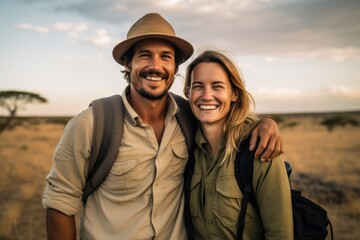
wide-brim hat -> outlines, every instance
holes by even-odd
[[[145,15],[133,24],[129,30],[127,34],[127,39],[121,42],[114,47],[113,52],[113,56],[116,62],[124,66],[124,61],[123,57],[132,46],[138,42],[142,40],[151,39],[161,39],[166,40],[174,44],[178,51],[176,52],[181,55],[175,57],[179,60],[179,64],[184,62],[193,54],[194,50],[193,46],[187,41],[181,38],[177,37],[175,32],[173,28],[170,23],[165,20],[160,14],[156,13],[150,13]]]

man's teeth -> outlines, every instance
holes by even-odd
[[[146,76],[146,79],[149,80],[154,81],[158,81],[162,80],[162,77],[148,76]]]
[[[217,106],[215,105],[199,105],[199,108],[203,110],[213,110],[217,108]]]

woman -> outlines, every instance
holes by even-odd
[[[240,142],[250,134],[257,121],[255,116],[250,107],[253,102],[252,98],[245,88],[243,80],[235,64],[225,55],[217,51],[208,50],[199,55],[187,68],[184,92],[189,99],[192,110],[199,121],[201,125],[196,134],[194,151],[195,165],[192,173],[187,172],[185,176],[192,176],[185,181],[191,181],[191,184],[186,184],[186,192],[190,194],[186,209],[190,210],[191,216],[186,225],[191,224],[193,229],[189,228],[189,238],[200,239],[236,239],[237,223],[241,208],[240,206],[242,195],[235,178],[234,161]],[[254,159],[253,189],[260,215],[255,210],[251,204],[247,207],[243,239],[293,239],[292,213],[290,187],[283,161],[278,159],[269,162],[261,163],[259,159]]]

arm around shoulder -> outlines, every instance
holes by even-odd
[[[280,133],[280,130],[277,124],[273,119],[269,117],[265,117],[259,121],[257,125],[254,129],[251,134],[252,135],[250,143],[250,150],[256,150],[255,157],[260,158],[261,161],[270,160],[278,156],[283,152],[283,148],[282,137]]]

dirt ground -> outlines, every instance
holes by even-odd
[[[304,195],[318,203],[327,210],[334,229],[335,239],[360,239],[360,205],[358,200],[360,196],[360,126],[354,126],[336,127],[331,133],[319,123],[327,116],[323,114],[303,115],[282,115],[283,120],[279,123],[284,140],[284,150],[283,159],[291,162],[293,169],[291,177],[292,187],[302,191]],[[44,188],[44,180],[51,166],[53,152],[64,128],[63,121],[47,121],[45,117],[30,121],[24,121],[21,125],[10,131],[6,131],[0,135],[0,162],[1,166],[0,183],[0,239],[46,239],[45,224],[45,213],[41,203],[42,195]],[[360,113],[350,115],[360,121]]]

